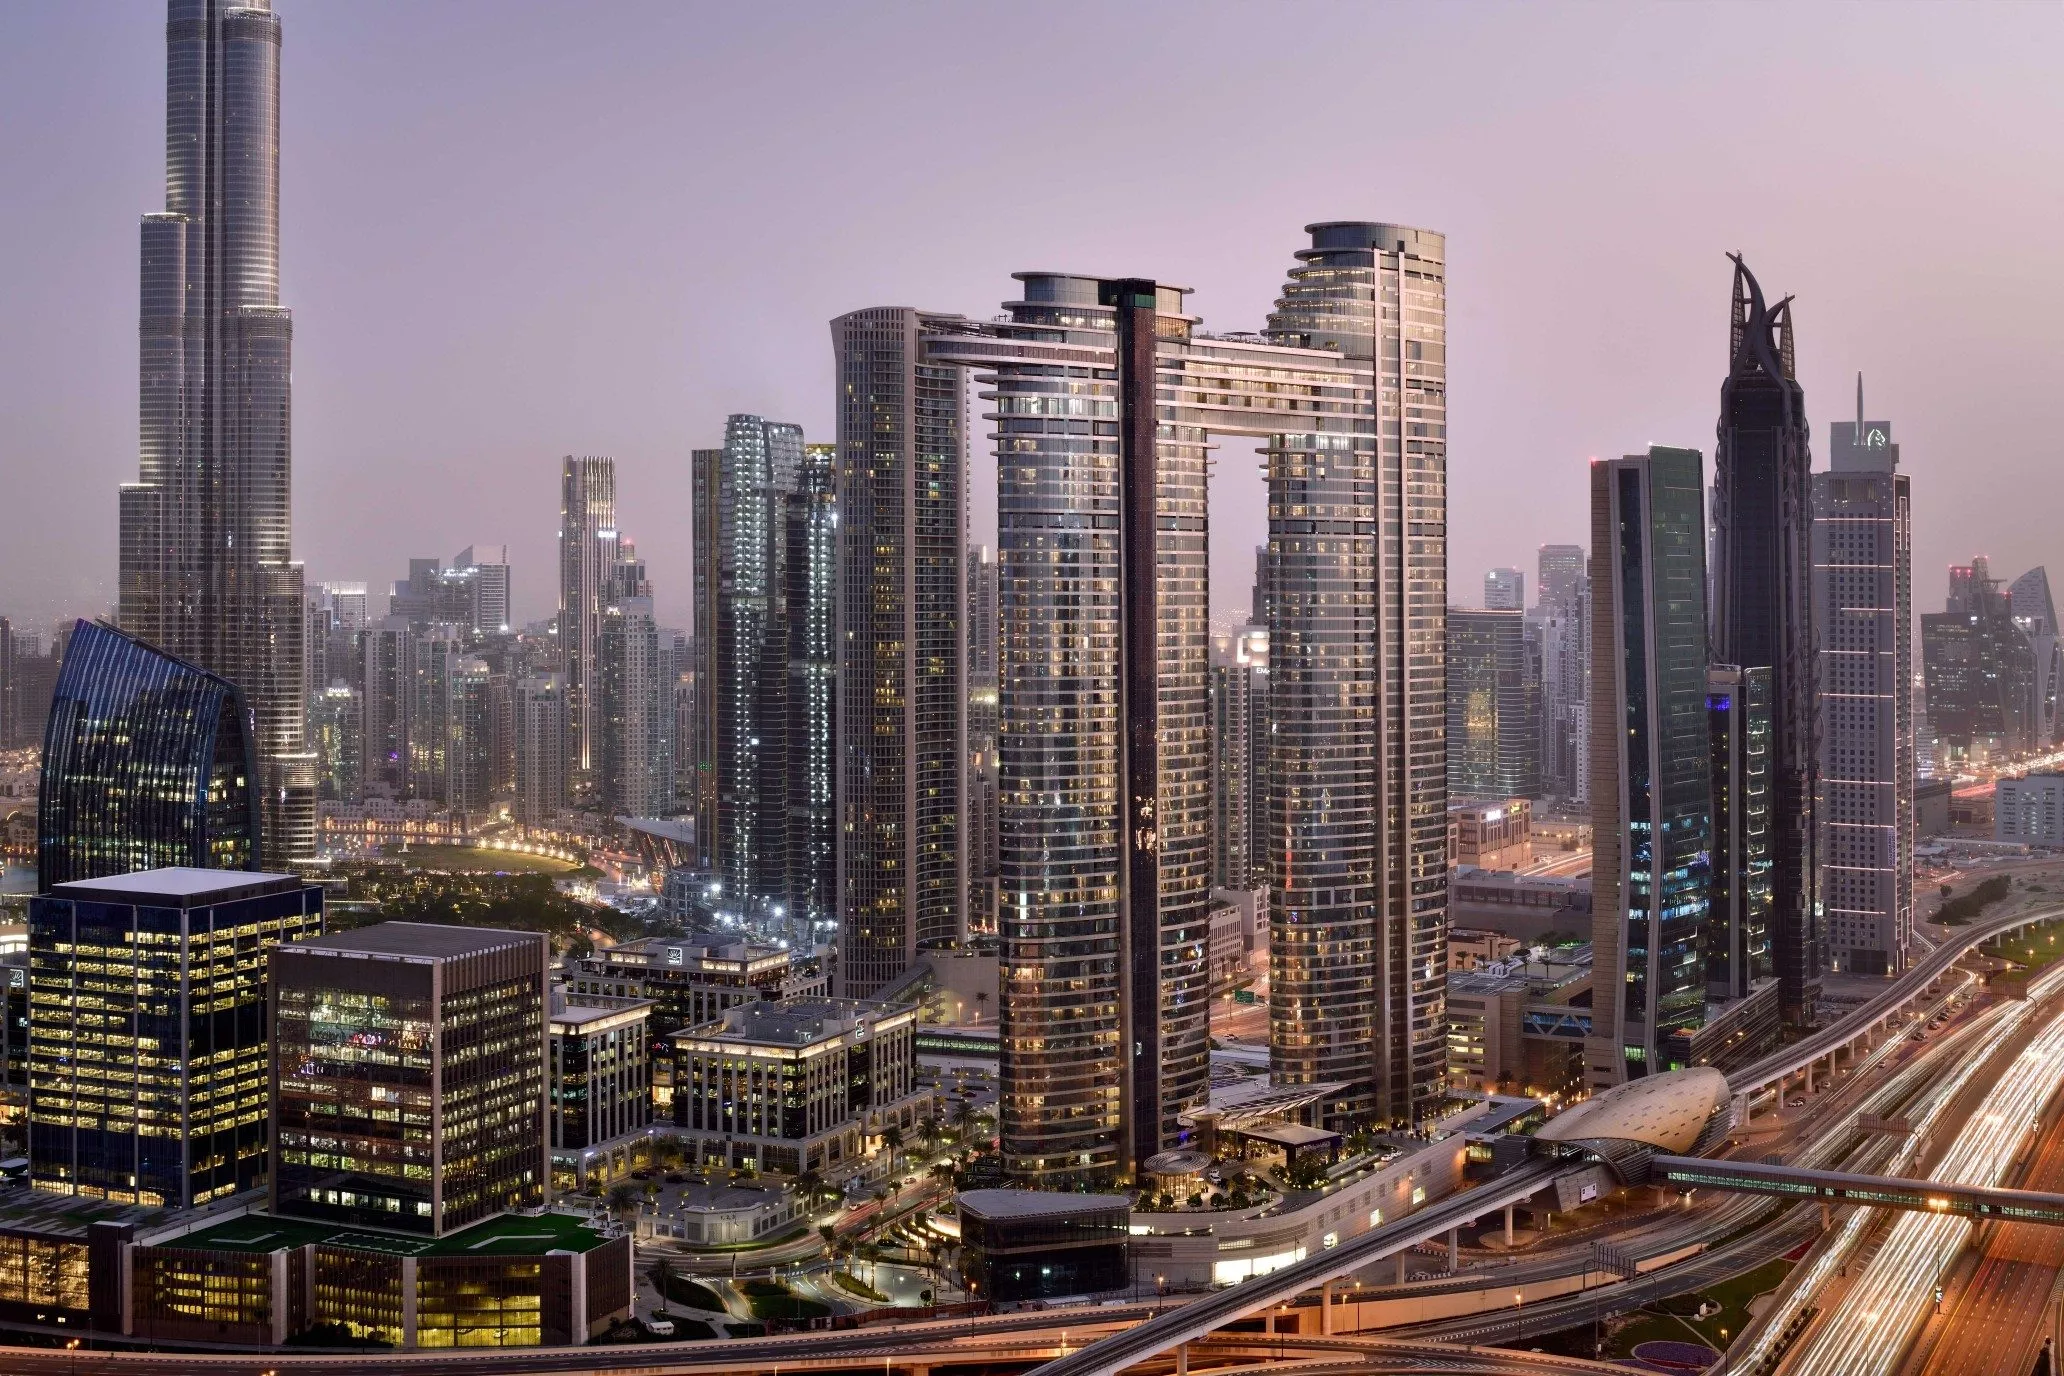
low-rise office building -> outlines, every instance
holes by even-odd
[[[1581,1091],[1584,1041],[1591,1029],[1591,951],[1587,945],[1513,955],[1449,973],[1446,998],[1450,1078],[1458,1085],[1487,1092],[1514,1088],[1543,1099]]]
[[[121,1267],[129,1279],[121,1309],[119,1333],[149,1341],[278,1346],[320,1328],[333,1340],[409,1350],[582,1345],[631,1313],[634,1283],[632,1242],[626,1235],[609,1236],[572,1215],[539,1211],[494,1218],[438,1239],[252,1213],[192,1232],[169,1230],[122,1245]]]
[[[915,1086],[916,1007],[831,998],[808,998],[734,1006],[717,1020],[671,1038],[677,1083],[673,1104],[674,1135],[688,1150],[694,1163],[788,1173],[827,1172],[865,1156],[889,1126],[909,1133],[931,1109],[934,1095]]]
[[[1449,805],[1450,865],[1469,865],[1489,870],[1519,869],[1533,863],[1532,804],[1525,798],[1486,802],[1460,802]]]
[[[548,1024],[548,1059],[551,1153],[555,1187],[566,1189],[584,1188],[593,1177],[611,1178],[630,1168],[635,1148],[643,1142],[652,1117],[647,1026],[652,1005],[649,1000],[584,994],[572,1002],[556,988]]]
[[[37,1189],[152,1207],[186,1208],[259,1186],[268,1175],[267,951],[285,940],[322,933],[323,891],[293,876],[245,871],[170,867],[62,884],[31,901],[28,980],[31,1178]]]
[[[752,1001],[823,997],[830,993],[826,959],[822,950],[805,952],[729,937],[707,935],[678,938],[649,936],[606,948],[568,962],[565,979],[570,1000],[595,995],[648,999],[653,1003],[650,1025],[654,1040],[715,1020],[728,1009]]]
[[[271,1181],[272,1212],[335,1223],[440,1236],[509,1210],[543,1205],[549,1179],[545,1010],[548,945],[542,933],[390,922],[276,948],[270,961],[274,1004],[273,1108],[277,1161]]]
[[[957,1200],[962,1249],[959,1264],[963,1283],[969,1295],[997,1303],[1088,1295],[1129,1288],[1133,1282],[1130,1258],[1130,1198],[1124,1195],[1082,1194],[1012,1189],[978,1189],[961,1192]]]

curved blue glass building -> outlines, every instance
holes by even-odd
[[[227,680],[105,625],[80,620],[72,633],[56,686],[45,736],[38,821],[38,881],[44,893],[61,884],[162,867],[256,870],[260,862],[260,799],[250,710],[241,691]]]

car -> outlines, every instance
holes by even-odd
[[[671,1319],[657,1318],[649,1318],[644,1321],[644,1327],[647,1333],[653,1336],[664,1337],[671,1337],[675,1331],[675,1325]]]
[[[652,1177],[652,1172],[647,1170],[634,1170],[631,1174],[631,1179],[642,1181],[650,1180]]]
[[[686,1177],[679,1172],[667,1174],[664,1178],[666,1184],[679,1185],[685,1183]]]

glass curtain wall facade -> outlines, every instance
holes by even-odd
[[[315,761],[306,747],[305,587],[291,548],[291,313],[279,305],[279,98],[281,25],[268,0],[167,0],[166,210],[143,216],[141,242],[139,477],[120,490],[119,621],[124,629],[239,686],[252,710],[264,819],[265,865],[309,862],[315,855]]]
[[[271,1070],[277,1158],[270,1202],[275,1212],[339,1223],[439,1236],[504,1211],[543,1203],[548,1167],[545,989],[547,946],[541,934],[394,922],[282,947],[272,952],[271,979],[276,1001]]]
[[[66,884],[32,901],[30,915],[30,1152],[32,1181],[39,1190],[166,1208],[194,1207],[263,1183],[269,1168],[267,952],[281,943],[323,931],[322,890],[287,876],[167,868]]]
[[[966,431],[961,369],[924,356],[923,334],[967,326],[960,318],[899,307],[852,312],[831,322],[838,390],[837,507],[840,515],[837,590],[837,879],[841,994],[866,999],[907,970],[923,947],[957,943],[964,935],[967,882],[966,845],[960,831],[966,783],[966,712],[964,591]]]
[[[788,498],[796,492],[805,457],[801,427],[748,414],[729,417],[723,448],[695,451],[697,499],[712,504],[695,518],[712,541],[698,575],[710,621],[698,624],[698,682],[709,724],[705,733],[712,824],[709,865],[723,883],[725,904],[743,911],[762,911],[786,901],[789,863],[791,629],[788,600]]]
[[[1735,255],[1729,374],[1723,384],[1713,480],[1713,597],[1712,657],[1715,662],[1771,669],[1773,817],[1772,848],[1772,941],[1782,1017],[1794,1024],[1807,1022],[1826,959],[1816,849],[1818,669],[1812,594],[1810,447],[1802,387],[1796,382],[1790,298],[1768,307],[1755,278]]]
[[[1448,764],[1448,790],[1451,797],[1500,798],[1534,798],[1540,793],[1540,681],[1532,666],[1524,613],[1518,609],[1449,608],[1446,633]]]
[[[47,721],[38,798],[38,882],[45,891],[61,884],[165,866],[249,870],[258,866],[262,820],[250,709],[236,685],[104,625],[79,621],[70,637]]]
[[[560,595],[557,629],[564,732],[562,778],[568,804],[592,806],[599,800],[603,747],[597,661],[602,618],[620,555],[616,506],[616,475],[612,458],[566,456],[562,461],[559,541]]]
[[[815,940],[835,921],[837,836],[835,798],[837,679],[836,588],[838,526],[836,444],[804,444],[793,489],[784,494],[785,556],[783,583],[787,633],[786,732],[788,740],[787,789],[787,873],[784,896],[791,918],[808,922]]]
[[[1593,1034],[1586,1042],[1587,1079],[1596,1088],[1690,1064],[1688,1038],[1703,1024],[1707,985],[1704,940],[1708,913],[1712,742],[1708,719],[1705,531],[1700,453],[1657,446],[1643,455],[1592,463],[1593,710],[1592,749],[1594,990],[1607,991],[1594,1001]]]
[[[1770,706],[1768,669],[1713,665],[1707,675],[1707,702],[1711,746],[1712,830],[1709,921],[1704,943],[1707,999],[1713,1003],[1749,997],[1756,983],[1770,976]]]

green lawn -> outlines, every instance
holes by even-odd
[[[720,1314],[726,1312],[725,1304],[713,1291],[689,1278],[678,1275],[668,1275],[663,1293],[666,1300],[701,1310]]]
[[[1749,1321],[1748,1305],[1755,1297],[1778,1288],[1791,1268],[1792,1262],[1779,1258],[1684,1298],[1718,1303],[1720,1312],[1703,1319],[1654,1312],[1658,1305],[1640,1312],[1616,1334],[1611,1347],[1616,1354],[1628,1357],[1641,1342],[1664,1340],[1687,1342],[1703,1341],[1716,1350],[1724,1351],[1729,1341],[1740,1334]]]
[[[746,1297],[754,1319],[792,1321],[821,1317],[830,1313],[829,1307],[821,1302],[796,1296],[786,1284],[765,1280],[754,1280],[741,1283],[740,1288]]]
[[[569,872],[577,867],[575,863],[523,852],[480,847],[434,844],[412,845],[406,852],[396,850],[388,853],[388,858],[397,860],[414,869],[437,872],[494,872],[560,874]]]
[[[2042,968],[2064,956],[2064,921],[2041,924],[2024,929],[1990,943],[1981,948],[1984,954],[2016,962],[2032,970]]]

